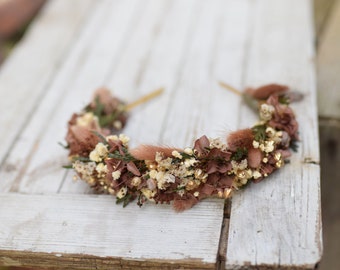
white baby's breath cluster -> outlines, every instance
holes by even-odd
[[[142,191],[143,195],[149,200],[153,200],[157,190],[165,190],[169,188],[169,186],[176,183],[177,187],[176,192],[182,197],[186,191],[193,190],[206,181],[208,175],[198,168],[194,167],[199,161],[195,158],[193,148],[186,148],[182,153],[173,149],[171,157],[164,157],[164,153],[156,152],[155,161],[146,161],[146,164],[149,170],[146,172],[148,178],[147,183],[147,187],[143,188]],[[199,196],[199,192],[194,192],[194,196]]]
[[[273,106],[265,103],[263,103],[262,105],[261,103],[260,110],[260,116],[261,120],[267,121],[271,120],[272,116],[273,112],[274,114],[275,108]]]
[[[90,127],[93,125],[97,127],[99,127],[99,120],[97,116],[95,116],[93,112],[86,112],[86,113],[79,115],[76,119],[76,125],[79,126],[86,127]]]
[[[105,162],[109,157],[109,146],[107,143],[99,142],[95,147],[89,154],[89,161],[83,161],[77,160],[73,162],[73,168],[82,179],[92,186],[96,184],[100,186],[104,190],[105,190],[111,194],[116,194],[118,198],[126,196],[127,188],[125,187],[121,188],[117,193],[114,190],[112,184],[108,184],[106,180],[109,170],[108,166]],[[111,141],[120,141],[127,148],[130,139],[124,134],[117,135],[110,135],[105,138],[106,142]],[[113,180],[118,180],[122,173],[118,170],[112,172],[112,176]],[[87,118],[91,118],[88,115]]]

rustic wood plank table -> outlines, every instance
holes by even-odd
[[[313,269],[321,258],[322,250],[320,206],[319,152],[318,145],[313,35],[311,1],[277,0],[215,0],[211,1],[195,0],[98,1],[82,0],[50,0],[27,34],[0,70],[0,162],[0,265],[29,266],[76,269],[284,269]],[[217,81],[224,81],[240,89],[272,82],[283,83],[306,94],[304,101],[293,105],[299,119],[301,140],[298,153],[294,154],[289,165],[263,182],[238,193],[228,202],[216,199],[207,200],[183,213],[174,213],[170,206],[148,204],[140,209],[134,203],[125,208],[115,204],[113,196],[91,194],[85,183],[72,181],[73,173],[60,167],[67,162],[67,152],[56,143],[65,137],[67,120],[73,112],[82,108],[90,98],[94,89],[104,85],[111,89],[116,95],[128,101],[163,86],[167,91],[160,98],[135,109],[124,132],[132,138],[132,144],[157,143],[182,147],[191,145],[193,140],[203,134],[213,137],[222,135],[226,132],[253,125],[257,118],[242,102],[240,97],[221,89]]]

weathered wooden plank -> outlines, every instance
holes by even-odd
[[[164,47],[164,44],[168,43],[173,39],[173,35],[177,35],[176,38],[180,39],[186,32],[175,31],[169,32],[167,28],[162,27],[164,23],[168,22],[174,30],[173,21],[168,17],[178,13],[179,10],[183,10],[181,3],[165,1],[152,1],[145,1],[144,5],[145,9],[142,13],[139,22],[130,33],[128,39],[124,41],[124,46],[119,53],[119,60],[113,68],[108,74],[105,84],[111,91],[124,100],[128,101],[132,101],[136,99],[138,89],[144,73],[149,69],[147,64],[155,49],[154,43],[162,39],[162,43],[158,46]],[[73,173],[69,172],[66,176],[60,188],[59,192],[64,193],[78,193],[82,192],[87,193],[92,191],[81,181],[74,182],[72,179]],[[178,16],[176,23],[181,23],[184,30],[189,31],[185,27],[189,23],[189,18],[185,17],[183,12],[183,16]],[[165,58],[163,61],[163,68],[167,67],[167,62]],[[172,47],[174,51],[180,44],[180,42]],[[149,87],[149,91],[153,90],[153,85]],[[166,30],[167,36],[161,33]],[[129,124],[134,123],[130,119]],[[157,87],[163,86],[160,83]],[[138,133],[135,129],[133,133]],[[132,137],[132,142],[136,139]],[[138,49],[135,48],[138,43]],[[168,50],[168,47],[163,48]],[[157,70],[152,71],[157,73]]]
[[[313,32],[311,16],[311,1],[257,1],[252,8],[253,14],[253,23],[248,51],[244,85],[258,85],[270,82],[277,82],[286,84],[295,89],[302,91],[305,95],[304,101],[293,105],[299,121],[301,141],[298,153],[294,154],[289,164],[279,172],[273,175],[260,184],[251,186],[233,197],[226,260],[226,269],[237,267],[248,269],[260,267],[297,268],[314,268],[315,264],[320,260],[322,252],[320,202],[320,180],[316,104],[315,80],[313,62],[314,53],[313,46]],[[249,113],[244,106],[241,110],[241,126],[250,126],[255,118],[249,118]]]
[[[0,148],[0,163],[1,163],[25,124],[28,120],[42,96],[46,93],[45,90],[54,74],[60,67],[63,57],[67,54],[69,47],[77,37],[83,26],[82,22],[93,6],[93,1],[72,1],[72,5],[66,0],[47,3],[44,10],[32,25],[21,42],[12,53],[10,58],[1,66],[0,81],[0,124],[1,128],[0,137],[2,144]]]
[[[15,145],[6,161],[5,166],[15,164],[16,169],[4,172],[3,178],[7,181],[1,184],[6,184],[2,190],[6,190],[26,192],[57,192],[65,172],[61,167],[65,160],[65,151],[56,143],[63,139],[66,133],[66,125],[75,108],[80,108],[85,105],[84,99],[89,100],[94,89],[103,84],[113,62],[114,63],[129,30],[129,22],[137,11],[136,1],[130,1],[125,4],[115,1],[99,2],[94,14],[69,54],[62,69],[57,73],[50,84],[47,94],[41,101],[26,129],[22,131],[21,138]],[[99,35],[93,38],[100,27],[101,31]]]
[[[9,265],[33,265],[43,267],[49,267],[53,266],[82,269],[132,269],[214,269],[218,245],[223,209],[223,205],[210,200],[181,214],[173,214],[173,210],[168,205],[158,206],[150,204],[140,209],[137,205],[131,204],[125,208],[115,205],[114,200],[111,196],[69,195],[35,195],[1,194],[0,219],[7,221],[0,224],[0,264]],[[31,258],[40,258],[35,260]]]
[[[336,1],[328,23],[328,27],[324,31],[322,37],[319,42],[317,61],[318,69],[318,93],[319,111],[319,115],[323,117],[340,118],[340,77],[339,79],[340,67],[339,63],[340,61],[340,37],[339,39],[340,31],[340,1]]]

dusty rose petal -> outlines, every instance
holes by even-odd
[[[208,196],[209,196],[215,191],[215,187],[209,184],[204,184],[200,191],[200,193],[204,194]]]
[[[263,156],[263,154],[260,149],[250,148],[248,151],[248,165],[252,168],[258,168],[260,166]]]
[[[189,209],[193,207],[198,201],[191,193],[187,194],[185,198],[184,197],[181,199],[175,199],[173,202],[173,207],[176,212],[181,212]]]
[[[181,152],[182,150],[177,148],[163,147],[156,146],[150,145],[141,145],[136,148],[130,150],[130,154],[134,157],[139,160],[155,160],[155,156],[157,152],[159,152],[163,153],[165,158],[167,157],[171,157],[174,150]]]
[[[157,192],[157,193],[153,199],[154,199],[156,203],[159,203],[164,204],[162,203],[170,204],[170,202],[174,200],[174,194],[172,193],[161,192]]]
[[[219,173],[217,172],[218,173],[213,173],[208,175],[207,183],[213,185],[214,185],[219,181],[220,177],[221,177]]]
[[[228,146],[231,151],[235,151],[239,148],[243,148],[244,147],[248,149],[252,146],[252,143],[254,139],[254,136],[252,131],[249,127],[248,129],[245,129],[237,131],[230,133],[227,137]]]
[[[268,175],[272,173],[274,170],[275,169],[272,165],[268,164],[264,164],[261,168],[260,170],[261,174],[264,174],[262,175],[266,174]]]
[[[142,174],[140,172],[134,163],[133,162],[129,162],[128,164],[127,162],[127,170],[134,174],[134,175],[139,176]]]
[[[230,188],[232,186],[233,182],[233,178],[229,176],[225,175],[226,176],[222,176],[219,180],[218,183],[218,187],[223,188]]]
[[[194,148],[197,152],[199,156],[207,152],[207,148],[210,146],[210,142],[208,138],[205,135],[196,140],[194,144]]]
[[[295,118],[295,115],[293,111],[289,106],[282,104],[279,103],[279,101],[278,96],[271,96],[267,99],[267,103],[275,107],[275,111],[273,114],[272,118],[269,122],[270,126],[279,130],[281,130],[286,131],[291,138],[294,139],[298,140],[299,139],[298,132],[298,123]]]
[[[208,163],[206,173],[211,174],[216,172],[217,170],[218,172],[218,167],[217,162],[212,160],[213,161],[211,161]]]
[[[156,189],[156,183],[154,179],[149,178],[147,181],[147,185],[148,189],[152,190]]]
[[[281,153],[282,157],[282,159],[285,159],[291,156],[292,154],[290,150],[286,149],[287,150],[277,150],[277,152]]]
[[[267,99],[270,95],[275,94],[281,94],[287,91],[288,91],[289,88],[287,86],[278,84],[269,84],[253,89],[255,88],[248,88],[244,91],[248,94],[256,99]]]
[[[116,98],[112,96],[111,92],[106,88],[100,88],[95,91],[93,96],[93,100],[90,105],[93,109],[95,107],[96,103],[96,99],[99,99],[99,102],[104,105],[104,109],[105,113],[109,114],[113,112],[117,107],[121,101]]]

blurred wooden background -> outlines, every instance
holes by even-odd
[[[339,195],[340,187],[340,170],[337,168],[340,164],[340,75],[340,0],[314,0],[315,14],[316,45],[317,55],[317,68],[319,119],[320,140],[321,154],[321,180],[323,227],[324,243],[324,255],[319,268],[323,270],[334,269],[339,269],[340,261],[340,199]]]

